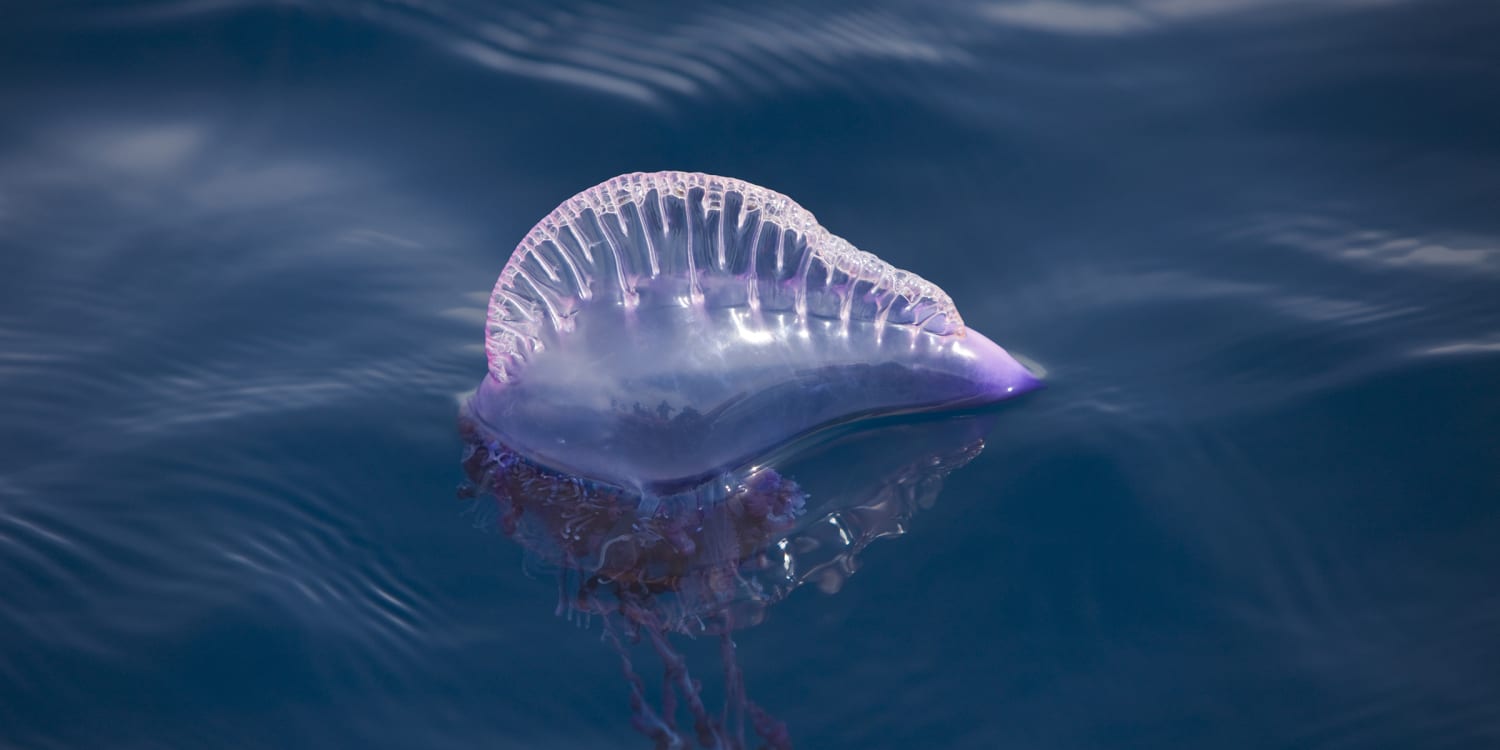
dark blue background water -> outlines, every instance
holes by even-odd
[[[0,746],[7,748],[633,748],[624,681],[598,634],[553,617],[554,584],[523,573],[520,548],[476,525],[457,498],[456,397],[480,381],[485,296],[516,241],[561,199],[620,172],[676,168],[737,176],[792,195],[839,235],[947,288],[971,325],[1047,368],[1050,388],[1005,412],[986,449],[900,539],[873,545],[839,595],[801,590],[738,639],[750,692],[807,748],[1450,748],[1500,746],[1500,52],[1500,12],[1488,2],[1205,0],[940,2],[627,7],[615,4],[186,0],[148,3],[39,3],[8,10],[0,27]]]

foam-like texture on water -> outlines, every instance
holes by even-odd
[[[537,224],[516,249],[492,293],[486,332],[490,374],[475,395],[472,411],[513,446],[558,469],[639,489],[673,492],[744,464],[763,451],[822,426],[864,415],[979,405],[1034,389],[1037,380],[997,345],[965,326],[948,294],[919,276],[897,268],[825,231],[805,209],[783,195],[734,179],[698,174],[663,172],[625,175],[578,194]]]

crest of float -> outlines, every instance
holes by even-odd
[[[982,406],[1032,390],[1039,382],[1000,347],[966,326],[943,290],[831,235],[790,198],[735,179],[665,171],[622,176],[573,197],[537,225],[516,249],[493,291],[486,330],[489,373],[461,413],[468,495],[493,500],[501,530],[559,573],[561,612],[603,617],[605,639],[618,650],[629,685],[636,726],[662,747],[743,748],[746,721],[769,747],[789,747],[786,729],[747,698],[730,632],[760,621],[770,606],[806,582],[834,591],[856,567],[858,552],[875,539],[904,533],[910,517],[934,500],[945,476],[978,454],[993,414],[916,422],[866,418]],[[725,690],[722,709],[710,712],[682,657],[667,640],[670,633],[721,637]],[[630,656],[630,643],[646,641],[666,668],[658,705],[652,706]],[[692,729],[678,726],[678,713],[687,713]]]
[[[1037,387],[1037,380],[999,346],[965,325],[947,293],[919,276],[899,269],[825,231],[810,213],[784,195],[734,179],[676,172],[624,175],[576,195],[536,225],[516,249],[492,292],[486,331],[490,374],[475,396],[475,413],[512,446],[559,469],[655,494],[681,493],[789,439],[856,417],[979,405],[1008,398]]]

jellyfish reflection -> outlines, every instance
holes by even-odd
[[[993,413],[869,423],[815,434],[676,495],[642,494],[549,468],[509,448],[468,408],[459,421],[464,442],[465,494],[493,511],[498,527],[559,576],[559,614],[601,620],[604,639],[619,655],[629,689],[634,726],[661,747],[743,748],[750,730],[769,748],[791,747],[786,728],[747,696],[730,633],[761,622],[771,606],[807,582],[831,594],[858,568],[857,555],[873,540],[903,534],[914,515],[934,502],[947,475],[979,454]],[[718,710],[710,710],[681,653],[671,644],[671,635],[719,637],[725,688]],[[627,644],[646,641],[664,665],[659,703],[653,705]]]

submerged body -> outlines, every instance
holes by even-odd
[[[587,621],[598,616],[604,641],[616,651],[628,685],[634,725],[660,748],[710,747],[731,750],[758,747],[784,750],[792,746],[787,727],[751,699],[731,634],[764,621],[773,606],[806,584],[831,595],[860,567],[858,556],[872,542],[905,534],[917,514],[933,505],[947,477],[979,454],[995,413],[936,420],[872,420],[841,430],[821,431],[804,443],[757,457],[754,469],[724,479],[723,494],[710,503],[670,503],[539,465],[506,445],[466,413],[459,423],[464,443],[465,496],[479,499],[478,512],[493,515],[500,530],[527,550],[529,559],[557,572],[560,613]],[[670,634],[718,637],[723,674],[722,704],[715,710]],[[643,652],[655,654],[663,668],[660,691],[648,690],[638,665]],[[637,642],[649,643],[649,650],[630,647]],[[760,741],[747,743],[751,731]]]
[[[824,231],[805,210],[780,194],[727,178],[669,172],[623,176],[578,195],[537,225],[517,249],[492,295],[487,331],[490,372],[472,401],[470,412],[513,448],[555,468],[646,493],[680,492],[810,431],[861,416],[982,405],[1035,389],[1039,382],[1000,347],[964,325],[947,294],[919,277],[891,266]]]

